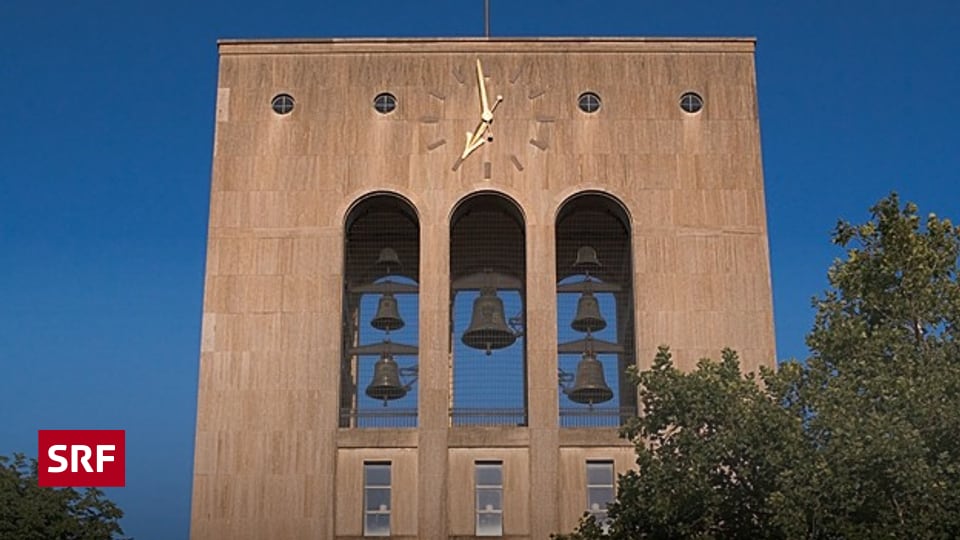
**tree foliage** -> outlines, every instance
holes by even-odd
[[[611,505],[609,538],[960,538],[960,286],[958,282],[959,228],[933,215],[922,220],[913,204],[902,205],[894,194],[872,207],[872,219],[861,225],[839,222],[832,241],[847,251],[828,271],[829,289],[814,300],[817,315],[807,341],[812,355],[804,362],[786,362],[776,371],[762,371],[758,379],[741,373],[734,353],[725,350],[720,362],[702,360],[695,371],[684,373],[673,367],[667,349],[661,349],[651,369],[636,374],[644,414],[623,430],[636,444],[637,470],[619,477],[617,501]],[[600,538],[603,532],[587,519],[569,539]]]
[[[119,521],[123,514],[122,510],[104,496],[103,492],[94,488],[79,490],[68,488],[59,489],[39,487],[37,479],[37,462],[18,453],[12,457],[0,456],[0,540],[110,540],[121,538],[123,534]]]

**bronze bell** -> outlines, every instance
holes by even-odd
[[[575,262],[573,264],[574,267],[600,267],[601,265],[598,259],[597,253],[595,249],[589,246],[583,246],[578,249]]]
[[[404,397],[407,393],[407,389],[402,385],[399,375],[399,367],[390,355],[384,355],[375,363],[373,377],[365,392],[370,397],[379,400],[383,400],[385,405],[387,400],[398,399]]]
[[[462,342],[471,348],[483,350],[489,355],[493,349],[499,349],[508,347],[516,341],[517,336],[507,325],[505,317],[503,301],[496,294],[495,288],[483,287],[474,303],[471,321],[469,326],[462,336]]]
[[[377,312],[370,322],[371,326],[379,330],[386,331],[393,331],[402,328],[405,324],[399,314],[397,301],[392,293],[384,293],[379,299]]]
[[[591,292],[584,292],[581,296],[578,301],[576,314],[570,326],[576,331],[581,332],[595,332],[605,329],[607,324],[600,312],[599,302]]]
[[[570,400],[579,403],[591,405],[608,401],[613,397],[613,392],[606,384],[602,365],[593,353],[585,353],[578,364],[573,388],[566,392]]]
[[[392,266],[395,267],[399,267],[400,263],[398,255],[394,249],[388,247],[382,249],[375,264],[378,266],[383,266],[388,268]]]

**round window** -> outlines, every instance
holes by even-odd
[[[376,111],[382,114],[387,114],[395,110],[397,106],[397,101],[395,96],[389,93],[381,93],[376,96],[373,103]]]
[[[578,105],[581,111],[588,113],[595,113],[600,109],[601,103],[600,97],[595,93],[591,92],[587,92],[580,95],[578,99]]]
[[[279,94],[272,99],[271,105],[274,112],[280,115],[285,115],[290,113],[294,108],[294,99],[289,94]]]
[[[699,112],[703,107],[703,99],[699,94],[692,92],[687,92],[682,95],[680,99],[680,107],[686,112],[691,114]]]

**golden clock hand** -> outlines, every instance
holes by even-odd
[[[502,95],[498,95],[492,108],[490,111],[490,117],[488,121],[487,119],[487,123],[491,123],[493,119],[493,113],[499,105],[503,100],[503,96]]]
[[[492,111],[489,106],[488,98],[486,90],[484,76],[480,59],[478,58],[476,63],[477,65],[477,73],[478,87],[480,96],[481,112],[481,117],[484,121],[488,122],[492,120]]]
[[[465,159],[474,151],[488,141],[484,136],[490,125],[486,122],[481,120],[474,132],[467,132],[466,135],[465,147],[461,155],[461,160]]]
[[[460,161],[466,159],[474,149],[473,146],[473,132],[466,132],[466,137],[464,149],[461,154]]]

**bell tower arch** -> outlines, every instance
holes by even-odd
[[[472,195],[459,202],[451,217],[450,250],[451,322],[452,391],[451,425],[508,425],[521,426],[527,424],[526,372],[526,341],[523,334],[525,303],[525,222],[519,206],[502,194],[486,192]]]
[[[397,195],[381,193],[362,198],[349,210],[344,227],[344,257],[340,381],[340,428],[392,428],[417,426],[417,402],[419,291],[419,219],[411,204]]]
[[[557,214],[555,231],[556,239],[558,349],[559,411],[561,427],[616,427],[637,413],[637,392],[626,376],[628,368],[635,364],[632,254],[629,216],[623,204],[609,195],[593,192],[585,192],[573,196],[564,202]]]

